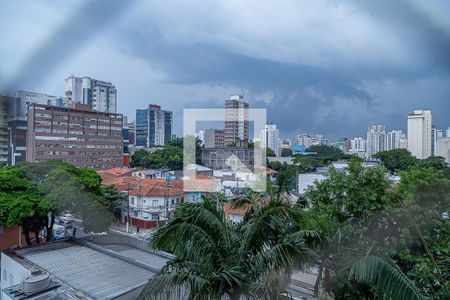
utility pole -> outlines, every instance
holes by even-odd
[[[130,190],[130,184],[128,180],[127,183],[127,219],[126,228],[126,232],[129,233],[130,219],[130,194],[129,196]]]

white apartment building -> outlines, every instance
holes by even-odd
[[[436,156],[439,156],[444,157],[446,162],[449,163],[450,163],[450,138],[441,138],[443,139],[438,139],[436,145]]]
[[[350,153],[353,154],[355,154],[362,158],[365,157],[366,149],[366,141],[364,138],[360,137],[356,137],[350,141],[351,145]]]
[[[395,130],[387,132],[385,142],[385,151],[387,151],[400,148],[402,136],[403,136],[403,132],[400,130]]]
[[[366,157],[370,157],[379,152],[385,150],[385,143],[386,137],[385,126],[381,125],[374,125],[368,127],[367,137],[366,148]]]
[[[448,127],[448,129],[446,131],[446,137],[449,138],[450,138],[450,127]]]
[[[414,112],[409,114],[407,119],[408,129],[407,136],[408,134],[408,149],[412,154],[414,156],[420,159],[426,159],[432,155],[432,116],[430,110],[414,110]]]
[[[65,79],[65,95],[68,99],[78,103],[89,105],[92,109],[96,111],[116,113],[117,111],[117,91],[114,85],[110,82],[89,78],[91,77],[77,77],[72,75]]]
[[[327,139],[325,139],[323,135],[319,134],[315,134],[311,135],[304,133],[297,136],[297,142],[299,145],[303,145],[306,149],[312,146],[319,145],[325,145],[328,143]]]
[[[276,124],[267,124],[261,132],[261,147],[264,148],[269,148],[273,150],[276,155],[276,156],[280,156],[279,133],[279,131]]]

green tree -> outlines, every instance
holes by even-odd
[[[16,168],[0,168],[0,224],[7,226],[13,226],[15,225],[22,226],[27,244],[31,245],[30,232],[34,233],[37,243],[40,243],[39,233],[45,224],[45,219],[49,210],[49,204],[40,192],[37,185],[27,179],[23,171]]]
[[[149,153],[148,151],[142,149],[138,149],[140,150],[137,150],[132,154],[131,159],[130,166],[133,167],[140,167],[144,166],[144,159],[148,157]]]
[[[292,150],[290,149],[285,148],[283,149],[282,149],[281,153],[281,157],[288,157],[292,156]]]
[[[289,232],[289,207],[275,199],[271,199],[267,204],[251,210],[246,215],[242,224],[233,224],[225,220],[225,215],[216,201],[205,197],[202,203],[197,204],[189,203],[181,204],[167,225],[157,230],[150,241],[151,248],[172,253],[177,257],[171,261],[157,274],[153,277],[141,295],[141,299],[150,299],[158,295],[179,297],[184,292],[183,298],[194,299],[219,299],[225,295],[232,299],[239,299],[242,294],[252,298],[276,299],[279,295],[279,289],[283,286],[281,278],[286,278],[295,257],[305,255],[302,239],[295,233]]]
[[[270,148],[266,148],[265,151],[266,149],[266,156],[269,157],[276,157],[276,155],[274,151]]]
[[[109,212],[114,214],[117,217],[120,210],[120,206],[122,205],[122,201],[124,201],[124,195],[117,191],[116,187],[113,185],[102,186],[102,193],[105,201],[104,205]]]
[[[386,168],[391,172],[406,171],[418,163],[418,161],[408,150],[404,149],[394,149],[392,150],[379,152],[374,155],[374,157],[380,159]]]

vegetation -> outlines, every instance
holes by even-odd
[[[190,203],[181,204],[174,216],[166,226],[157,230],[150,242],[151,248],[172,253],[177,257],[167,264],[160,273],[153,277],[141,295],[141,299],[152,299],[158,296],[191,299],[219,299],[224,296],[235,299],[245,296],[252,299],[279,299],[294,260],[306,256],[306,250],[303,246],[303,240],[289,225],[291,206],[286,202],[276,198],[268,198],[260,199],[263,204],[254,206],[241,224],[234,224],[226,220],[220,204],[212,197],[203,197],[203,203],[196,204]]]
[[[418,163],[418,159],[412,156],[410,152],[406,149],[394,149],[392,150],[379,152],[373,157],[380,159],[384,165],[390,172],[405,171],[409,170],[410,168]]]
[[[281,157],[288,157],[292,156],[292,150],[290,149],[285,148],[283,149],[282,149],[281,153]]]
[[[224,296],[235,300],[240,294],[252,298],[275,299],[281,295],[284,286],[282,278],[289,276],[291,268],[317,267],[318,275],[315,287],[316,294],[324,293],[336,299],[449,299],[449,267],[450,222],[445,215],[450,203],[450,182],[439,159],[425,160],[400,173],[401,181],[395,184],[390,181],[387,169],[382,165],[365,169],[358,159],[352,159],[346,172],[331,169],[328,179],[314,185],[293,205],[283,199],[290,192],[288,175],[285,171],[278,174],[276,186],[269,184],[267,193],[246,192],[233,202],[235,206],[247,205],[247,211],[241,224],[233,224],[225,220],[220,204],[212,198],[204,198],[204,202],[199,204],[183,204],[168,225],[158,230],[150,242],[152,248],[172,253],[177,257],[152,279],[141,296],[145,298],[152,298],[155,292],[164,295],[186,292],[185,298],[200,299],[207,298],[218,299]]]
[[[172,170],[179,170],[183,168],[183,138],[177,138],[170,141],[165,147],[149,152],[143,149],[136,150],[131,157],[131,161],[130,165],[133,167],[140,167],[152,169],[157,169],[161,168],[166,167]],[[197,147],[195,149],[196,153],[196,163],[201,163],[201,141],[197,138],[195,142]]]
[[[77,168],[69,164],[58,161],[49,161],[38,163],[23,163],[15,166],[0,169],[0,224],[8,226],[17,225],[22,226],[28,244],[32,243],[28,233],[33,232],[36,238],[36,242],[39,243],[39,233],[42,229],[46,228],[46,239],[51,241],[53,227],[56,217],[67,211],[80,217],[83,222],[83,226],[86,231],[105,231],[112,220],[112,215],[109,211],[116,205],[104,193],[108,191],[112,192],[110,188],[105,191],[101,186],[101,178],[94,170],[87,168]]]

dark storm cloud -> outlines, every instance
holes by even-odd
[[[36,86],[48,76],[63,63],[67,63],[75,52],[79,51],[88,43],[106,28],[114,22],[130,8],[135,0],[119,1],[97,0],[95,1],[86,1],[74,11],[72,15],[66,18],[63,25],[58,27],[33,51],[31,55],[23,60],[22,66],[16,75],[5,85],[0,87],[2,89],[9,94],[13,93],[14,89]]]

